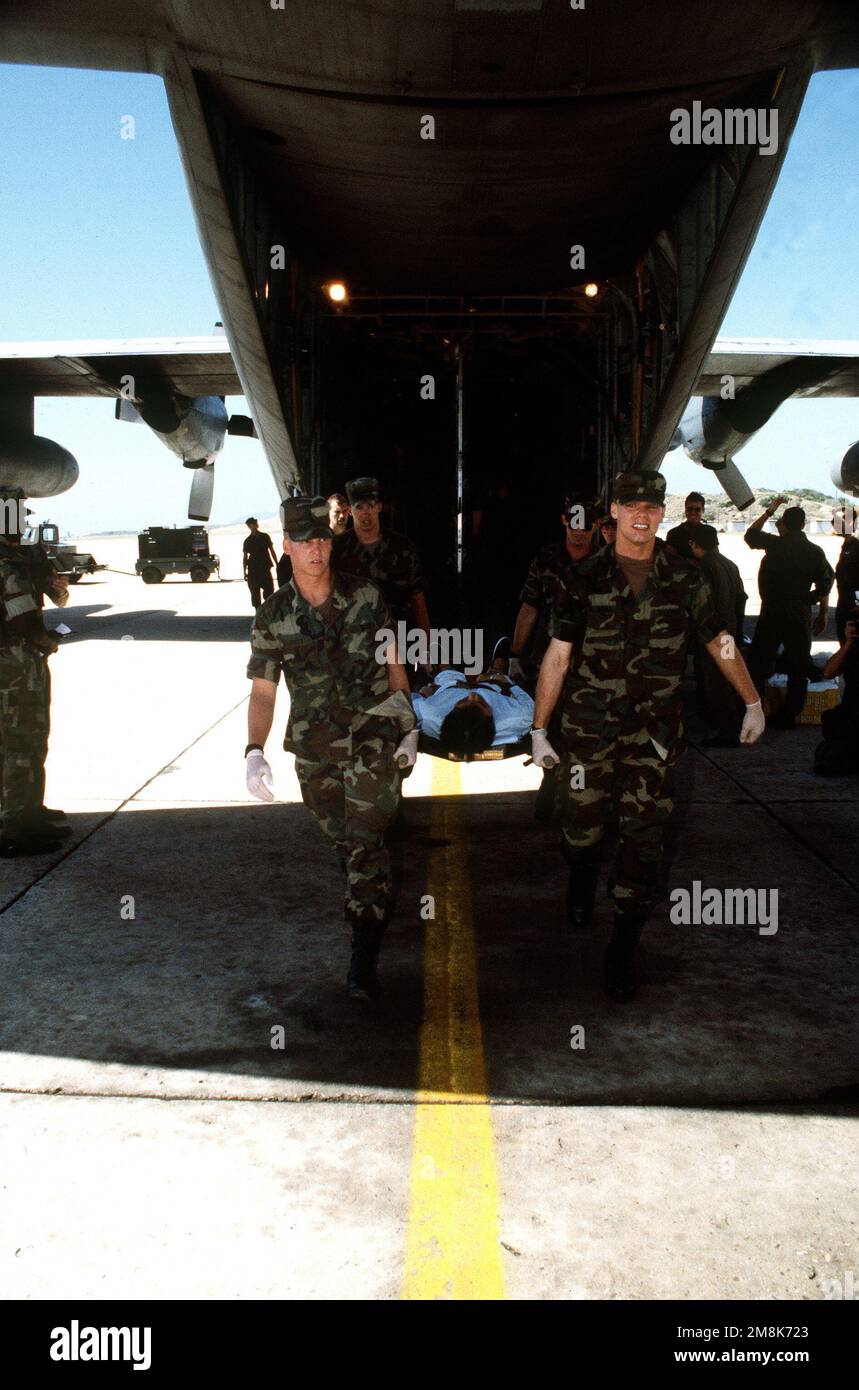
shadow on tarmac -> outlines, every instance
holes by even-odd
[[[67,607],[46,613],[46,626],[54,630],[62,622],[72,629],[71,635],[62,639],[62,645],[89,640],[121,640],[126,636],[133,636],[135,641],[179,641],[184,642],[207,641],[249,643],[254,611],[249,609],[247,615],[187,614],[165,608],[136,610],[119,613],[114,617],[103,618],[98,615],[110,612],[112,604],[94,604]]]
[[[333,856],[302,805],[145,810],[113,815],[65,855],[5,910],[2,919],[3,1047],[6,1052],[261,1078],[300,1096],[372,1093],[393,1101],[418,1086],[424,935],[440,928],[419,915],[432,854],[434,882],[444,873],[444,798],[406,800],[405,825],[394,846],[402,883],[383,955],[384,1000],[379,1011],[355,1005],[344,996],[348,940],[342,917],[341,881]],[[610,1003],[601,989],[602,957],[612,910],[601,886],[595,925],[575,935],[562,914],[565,870],[556,849],[556,833],[533,820],[532,792],[450,798],[466,842],[489,1095],[498,1101],[555,1104],[773,1108],[796,1106],[836,1113],[859,1108],[854,979],[859,918],[856,885],[785,821],[774,818],[729,772],[693,752],[682,762],[678,788],[679,840],[669,884],[779,888],[778,932],[761,936],[755,926],[673,926],[665,904],[648,926],[642,951],[644,984],[639,998],[625,1006]],[[832,801],[817,823],[826,844],[826,818],[859,830],[858,803]],[[120,916],[124,895],[134,897],[134,920]],[[283,1049],[272,1050],[272,1028],[283,1027]],[[584,1048],[570,1046],[575,1026],[584,1028]]]

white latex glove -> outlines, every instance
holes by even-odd
[[[274,801],[273,781],[271,768],[262,751],[254,749],[248,754],[246,760],[246,783],[248,791],[257,799],[263,802],[270,803]]]
[[[406,734],[397,747],[394,756],[397,765],[402,769],[413,767],[417,759],[419,732],[416,728]]]
[[[746,712],[740,732],[740,742],[744,744],[751,744],[757,741],[765,729],[765,720],[761,702],[757,701],[753,704],[746,706]]]
[[[509,663],[508,673],[512,682],[521,686],[525,678],[525,672],[521,660],[517,657],[511,657]]]
[[[560,759],[548,739],[547,735],[543,732],[533,731],[531,735],[532,757],[534,764],[545,769],[558,766]]]

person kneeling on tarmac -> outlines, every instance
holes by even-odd
[[[264,744],[272,726],[278,679],[283,669],[292,704],[283,747],[295,755],[295,766],[304,802],[336,850],[346,879],[345,916],[352,929],[352,956],[346,984],[353,999],[375,999],[380,992],[376,961],[390,912],[391,866],[384,836],[399,807],[401,784],[397,742],[415,726],[404,667],[395,661],[393,643],[384,660],[377,660],[378,630],[392,627],[390,612],[379,588],[370,580],[333,572],[331,565],[332,535],[325,498],[297,497],[281,505],[285,548],[292,561],[293,577],[258,609],[251,633],[252,654],[246,671],[252,682],[245,755],[247,790],[260,801],[274,801],[271,769],[264,755]]]
[[[824,667],[824,679],[832,679],[840,675],[844,680],[844,693],[839,706],[822,712],[821,721],[822,741],[814,751],[814,771],[819,775],[827,776],[859,773],[859,639],[859,608],[846,613],[844,642]]]

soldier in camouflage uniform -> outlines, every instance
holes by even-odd
[[[388,604],[395,624],[401,621],[409,622],[429,635],[429,622],[420,561],[414,545],[404,536],[381,529],[379,487],[376,478],[363,477],[346,482],[346,490],[354,526],[335,538],[331,564],[336,571],[371,580],[379,586]]]
[[[622,999],[635,994],[634,954],[644,923],[663,892],[664,835],[672,809],[672,771],[683,748],[681,690],[687,639],[695,633],[747,706],[740,741],[753,743],[765,725],[756,690],[735,644],[716,617],[707,583],[694,565],[671,554],[655,534],[664,514],[665,481],[661,474],[626,474],[616,478],[612,511],[618,522],[617,542],[584,561],[559,586],[550,624],[550,643],[539,677],[532,744],[536,763],[559,761],[547,737],[548,721],[563,690],[561,756],[563,850],[571,868],[567,894],[567,913],[573,925],[588,925],[592,915],[602,839],[612,812],[618,819],[618,845],[609,885],[615,909],[615,928],[606,955],[606,984],[611,997]]]
[[[0,811],[0,857],[10,857],[48,852],[60,848],[60,840],[72,833],[70,827],[60,824],[64,814],[44,807],[45,772],[50,720],[50,680],[46,658],[58,649],[58,639],[45,628],[41,612],[45,591],[59,607],[68,601],[68,581],[50,572],[32,547],[22,544],[18,530],[13,526],[0,537]]]
[[[566,496],[561,517],[564,533],[561,540],[545,543],[532,561],[520,597],[520,607],[515,626],[510,655],[510,676],[532,694],[538,672],[549,643],[549,621],[554,595],[564,576],[592,552],[599,513],[597,501],[592,495],[577,493]],[[535,803],[535,819],[543,821],[551,819],[557,798],[557,769],[547,767]],[[560,737],[560,710],[555,711],[549,737]]]
[[[286,549],[293,563],[293,578],[260,607],[253,625],[248,676],[253,680],[246,752],[248,789],[261,800],[272,801],[271,771],[262,751],[272,723],[277,683],[283,669],[292,704],[283,747],[294,754],[303,799],[336,849],[346,876],[345,916],[352,927],[352,958],[347,982],[353,998],[378,996],[377,958],[389,911],[392,869],[383,837],[399,806],[401,776],[397,762],[400,740],[415,727],[405,670],[392,660],[376,634],[392,625],[388,606],[376,584],[331,570],[332,537],[324,498],[293,498],[281,505]]]
[[[532,562],[520,595],[520,604],[511,647],[511,678],[532,688],[549,643],[549,621],[552,603],[557,586],[572,567],[576,566],[592,553],[599,512],[595,497],[583,494],[573,494],[565,497],[561,520],[564,531],[563,538],[543,545]]]

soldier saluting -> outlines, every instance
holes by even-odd
[[[390,609],[378,587],[368,580],[334,572],[331,567],[332,535],[325,498],[298,497],[283,502],[284,549],[292,561],[292,578],[259,608],[251,632],[252,653],[247,671],[253,683],[248,712],[247,789],[262,802],[274,800],[270,767],[264,756],[264,745],[272,725],[278,679],[283,669],[292,702],[283,748],[294,753],[303,800],[337,850],[346,878],[345,915],[352,928],[352,955],[347,981],[351,996],[364,999],[378,996],[377,957],[389,914],[392,869],[383,837],[399,806],[401,775],[397,766],[398,742],[416,726],[404,667],[377,661],[378,630],[391,627]]]
[[[716,617],[707,583],[695,565],[672,554],[655,533],[664,515],[665,478],[660,474],[623,473],[615,479],[611,512],[617,522],[617,541],[568,572],[558,589],[550,626],[550,642],[539,676],[532,743],[534,762],[561,763],[563,849],[570,866],[566,911],[573,925],[588,926],[593,910],[601,843],[612,810],[618,816],[618,844],[609,887],[615,910],[614,928],[605,960],[607,991],[615,999],[631,998],[637,987],[633,958],[645,921],[661,896],[665,833],[672,808],[671,772],[682,750],[681,684],[688,636],[696,635],[747,706],[740,741],[754,743],[765,727],[758,694],[735,644]],[[548,741],[547,726],[563,690],[561,759]]]

